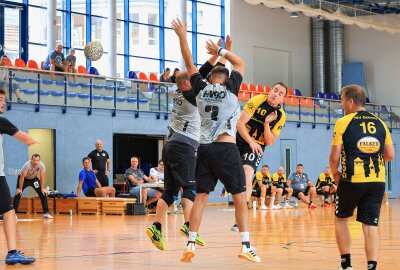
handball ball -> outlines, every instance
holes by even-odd
[[[96,61],[100,59],[102,57],[103,53],[103,49],[102,44],[96,41],[92,41],[94,42],[89,42],[84,48],[84,54],[86,58],[92,61]]]

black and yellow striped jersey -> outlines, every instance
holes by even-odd
[[[250,114],[251,118],[246,124],[246,127],[250,136],[259,144],[263,147],[265,145],[264,134],[264,126],[265,118],[270,114],[275,111],[277,111],[277,118],[270,123],[270,128],[272,133],[279,135],[286,122],[286,114],[281,106],[276,107],[272,107],[268,102],[268,95],[260,94],[250,99],[244,106],[243,110]],[[239,146],[248,143],[239,135],[241,134],[237,133],[237,143]]]
[[[278,173],[274,173],[272,177],[272,181],[273,185],[280,186],[284,186],[282,185],[286,186],[287,178],[286,180],[286,175],[284,174],[280,176]]]
[[[342,145],[341,157],[342,173],[341,179],[348,180],[355,182],[385,182],[385,166],[383,153],[385,144],[393,144],[390,133],[385,123],[376,116],[366,111],[361,111],[349,114],[337,120],[333,134],[332,145]]]
[[[319,176],[318,181],[317,179],[316,187],[317,189],[322,186],[326,183],[327,184],[335,184],[334,181],[333,175],[331,173],[327,175],[328,174],[322,173]]]
[[[258,182],[261,182],[263,186],[264,185],[269,185],[272,181],[272,177],[270,173],[266,174],[268,175],[262,175],[264,174],[260,171],[258,171],[255,175],[254,179],[253,180],[252,187],[255,188]]]

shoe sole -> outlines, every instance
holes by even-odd
[[[36,261],[30,262],[25,262],[17,261],[19,262],[11,261],[12,262],[8,261],[9,262],[5,261],[6,264],[9,265],[21,264],[25,265],[32,264]]]
[[[206,243],[198,241],[196,237],[195,243],[198,245],[203,246],[207,245],[206,244]],[[180,235],[185,237],[187,238],[189,237],[185,232],[180,229],[179,231]]]
[[[151,230],[147,229],[146,232],[146,234],[150,239],[153,245],[160,250],[165,251],[166,249],[166,247],[164,245],[157,241],[153,239],[154,234]]]
[[[191,251],[185,251],[180,261],[185,263],[189,263],[193,262],[191,260],[195,255],[195,253]]]
[[[259,262],[261,261],[257,261],[251,258],[250,258],[244,254],[239,254],[238,257],[245,260],[252,262],[260,263]]]

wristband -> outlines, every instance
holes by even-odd
[[[223,48],[220,48],[218,51],[218,55],[222,57],[225,57],[226,54],[230,52],[229,51]]]

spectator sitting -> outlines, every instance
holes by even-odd
[[[159,160],[158,162],[158,166],[150,169],[150,177],[153,181],[154,182],[163,183],[164,181],[164,165],[163,160]]]
[[[75,67],[76,66],[76,62],[75,49],[73,48],[71,48],[66,58],[67,66],[68,69],[67,72],[72,73],[76,73],[77,71]],[[74,82],[76,82],[76,75],[73,76]]]
[[[179,68],[175,68],[173,72],[173,74],[170,78],[171,83],[176,83],[176,77],[179,71],[180,71]]]
[[[165,68],[164,72],[160,75],[160,79],[159,80],[160,82],[171,83],[170,73],[170,69],[169,68]]]
[[[289,203],[291,197],[293,193],[293,189],[289,187],[286,177],[284,167],[280,166],[277,171],[272,177],[272,181],[273,186],[275,186],[277,190],[276,195],[276,199],[272,209],[276,210],[282,208],[280,204],[281,198],[281,196],[286,196],[285,202],[283,206],[283,208],[292,208]],[[271,200],[273,199],[271,195]]]
[[[331,202],[330,203],[329,196],[333,194],[336,198],[337,185],[336,187],[330,167],[326,167],[324,172],[320,174],[320,175],[316,184],[316,187],[317,195],[323,195],[324,197],[324,202],[322,206],[327,207],[329,207]]]
[[[6,59],[9,58],[5,55],[3,55],[0,59],[0,66],[2,67],[0,70],[0,89],[4,90],[7,93],[9,84],[9,72],[7,68],[5,67]],[[13,89],[17,98],[17,102],[20,103],[27,103],[27,102],[22,100],[20,95],[20,87],[17,83],[13,83],[12,86]],[[7,94],[6,95],[6,102],[8,102]]]
[[[58,44],[55,49],[54,51],[50,52],[44,62],[43,67],[44,70],[55,71],[63,72],[67,72],[69,67],[68,66],[63,53],[62,52],[62,48],[63,48],[61,44]]]
[[[287,182],[288,186],[293,188],[293,196],[307,204],[309,208],[314,209],[312,208],[316,208],[315,204],[313,204],[313,201],[316,197],[316,189],[313,185],[307,174],[303,173],[304,168],[302,164],[298,164],[296,167],[296,172],[293,173],[288,177]],[[310,196],[310,199],[307,198],[307,196]]]
[[[84,157],[82,161],[84,168],[79,174],[79,183],[77,189],[77,195],[79,198],[82,188],[84,193],[88,197],[115,197],[116,190],[112,187],[102,187],[95,174],[91,169],[91,161],[89,157]]]
[[[142,192],[139,196],[140,189],[140,185],[146,182],[155,182],[151,178],[145,175],[142,170],[138,168],[139,166],[139,161],[138,157],[131,157],[131,167],[125,171],[125,177],[128,182],[130,186],[130,189],[129,193],[138,197],[140,196],[142,198],[142,202],[146,205],[150,204],[157,201],[161,196],[162,194],[161,192],[151,188],[142,188]],[[149,196],[149,200],[147,199]]]

